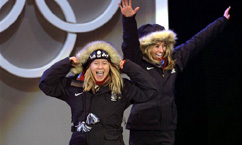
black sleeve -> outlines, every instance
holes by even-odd
[[[158,90],[156,89],[158,88],[155,82],[154,78],[151,77],[151,75],[138,65],[129,60],[128,59],[124,65],[124,67],[122,70],[123,73],[127,74],[130,78],[131,81],[129,81],[125,80],[125,82],[124,91],[126,96],[131,102],[132,103],[138,103],[145,102],[153,98],[157,95]]]
[[[126,17],[122,15],[123,34],[123,39],[122,48],[124,59],[129,59],[134,62],[138,64],[140,64],[142,59],[142,54],[140,48],[140,44],[138,36],[137,28],[137,24],[135,19],[135,15],[132,17]]]
[[[66,58],[58,62],[53,65],[48,69],[44,72],[41,78],[39,83],[39,87],[46,95],[59,98],[60,99],[66,101],[67,97],[65,90],[66,86],[71,83],[70,82],[65,76],[70,70],[72,66],[71,65],[69,61],[69,58]]]
[[[176,59],[179,61],[181,61],[182,67],[183,68],[187,65],[188,61],[192,58],[200,51],[220,33],[221,33],[224,28],[226,25],[228,20],[225,17],[221,17],[211,23],[199,32],[192,37],[192,38],[188,40],[184,43],[176,47],[174,52],[175,58]]]

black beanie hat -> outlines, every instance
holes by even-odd
[[[85,71],[86,68],[93,60],[98,59],[106,59],[111,63],[117,68],[119,68],[120,60],[121,62],[121,57],[115,47],[110,43],[106,41],[96,40],[98,41],[94,41],[87,44],[76,54],[76,57],[80,63],[72,69],[72,71],[74,74],[78,74],[81,72]]]
[[[86,63],[84,64],[83,65],[84,70],[85,69],[96,59],[107,59],[111,64],[110,56],[105,50],[99,49],[98,50],[94,50],[90,55]]]
[[[149,34],[153,32],[160,31],[162,31],[166,29],[162,26],[157,24],[146,24],[141,26],[138,28],[138,37],[140,38]]]

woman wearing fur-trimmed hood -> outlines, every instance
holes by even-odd
[[[76,56],[66,58],[56,63],[44,72],[43,76],[41,77],[39,87],[46,95],[54,97],[64,101],[70,106],[73,126],[71,127],[72,135],[69,145],[108,145],[106,144],[124,145],[121,125],[123,118],[123,114],[126,108],[128,108],[131,103],[143,103],[153,98],[157,93],[157,87],[149,74],[139,66],[129,60],[122,60],[115,48],[109,43],[105,41],[95,41],[87,44],[78,52]],[[77,78],[72,76],[66,77],[70,70],[76,74],[80,74]],[[121,77],[121,72],[128,75],[132,81]]]
[[[119,66],[121,61],[121,57],[118,53],[116,49],[109,43],[105,41],[93,41],[95,42],[91,42],[84,46],[82,50],[81,50],[76,54],[76,58],[79,64],[74,66],[76,67],[71,70],[76,74],[82,73],[80,74],[84,77],[85,75],[84,82],[84,91],[89,91],[91,88],[95,93],[95,74],[92,74],[89,66],[94,60],[99,59],[104,59],[108,61],[111,65],[109,65],[110,69],[110,71],[107,76],[104,76],[105,78],[104,84],[108,84],[113,93],[121,93],[121,89],[123,86],[123,81],[121,77],[120,71],[120,67]]]
[[[175,64],[175,60],[172,59],[173,48],[176,41],[176,35],[173,31],[169,30],[164,30],[164,27],[156,24],[148,24],[141,26],[138,30],[139,39],[140,43],[140,48],[143,55],[146,60],[158,66],[158,67],[162,67],[163,65],[164,70],[170,70],[173,68]]]
[[[98,40],[100,41],[95,41],[91,42],[86,45],[76,54],[76,58],[78,59],[79,63],[79,65],[75,66],[75,69],[73,69],[73,72],[78,73],[82,72],[88,64],[90,64],[92,60],[94,60],[95,59],[90,59],[90,54],[99,49],[103,50],[108,53],[109,56],[110,54],[110,59],[109,61],[113,64],[114,64],[117,69],[119,69],[119,65],[121,60],[121,56],[118,53],[116,49],[116,48],[113,47],[111,43],[104,41],[102,41]]]
[[[175,133],[177,125],[177,109],[175,99],[175,84],[178,74],[183,71],[184,68],[193,57],[207,44],[222,32],[230,16],[229,13],[230,7],[224,11],[224,17],[220,17],[183,44],[173,48],[176,40],[176,35],[173,31],[164,29],[164,27],[157,24],[146,24],[137,29],[137,24],[135,18],[136,14],[140,7],[132,8],[132,0],[122,0],[122,5],[120,2],[119,6],[122,14],[123,32],[123,40],[122,47],[124,58],[129,59],[139,65],[149,73],[156,81],[159,92],[156,98],[142,104],[133,104],[126,128],[130,130],[129,145],[150,145],[159,144],[174,145],[175,141]]]

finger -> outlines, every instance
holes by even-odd
[[[121,62],[120,60],[120,68],[123,69],[124,61],[123,59]]]
[[[122,10],[122,8],[121,3],[118,3],[119,8]]]
[[[126,6],[125,5],[124,0],[122,0],[122,7]]]
[[[69,57],[69,59],[70,61],[74,59],[76,57],[73,56],[71,57]]]
[[[129,6],[132,6],[132,0],[129,0]]]
[[[135,11],[136,14],[137,12],[140,8],[141,7],[136,7],[134,11]]]
[[[228,14],[231,8],[231,6],[229,6],[227,10],[228,12]]]
[[[230,6],[226,9],[230,10],[231,8],[231,6]]]
[[[76,62],[76,57],[70,57],[69,60],[71,64],[77,63]]]
[[[230,19],[230,16],[229,13],[227,19]]]
[[[128,6],[128,0],[125,0],[125,6]]]
[[[73,63],[77,63],[76,64],[80,62],[78,60],[75,56],[72,60],[75,62]]]
[[[230,6],[226,9],[225,13],[226,11],[226,14],[228,14],[231,8]]]
[[[120,62],[120,69],[123,69],[122,64],[122,62]]]

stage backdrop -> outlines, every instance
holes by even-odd
[[[78,0],[80,1],[72,0],[55,1],[49,0],[1,0],[0,7],[0,50],[1,54],[0,85],[0,111],[1,115],[0,120],[1,124],[0,135],[0,145],[45,145],[52,144],[61,145],[68,144],[71,134],[71,114],[69,106],[64,102],[54,98],[49,97],[42,93],[38,87],[39,78],[44,70],[54,63],[62,58],[75,55],[86,43],[96,40],[105,40],[111,42],[118,50],[121,54],[122,32],[121,14],[117,4],[121,0],[107,0],[103,1],[97,0]],[[139,25],[146,23],[155,23],[156,19],[156,2],[165,4],[166,0],[159,1],[151,0],[134,0],[132,5],[141,7],[137,19]],[[128,144],[128,138],[129,134],[128,130],[124,130],[124,135],[125,143]],[[130,108],[125,112],[126,121],[128,116]],[[162,23],[167,23],[167,13],[165,19]],[[162,8],[158,10],[166,10]]]
[[[38,87],[39,77],[42,71],[61,58],[74,55],[87,43],[94,40],[104,40],[112,42],[121,54],[122,32],[121,14],[117,6],[117,0],[78,0],[0,0],[0,57],[1,61],[0,78],[0,145],[67,145],[71,135],[71,114],[69,106],[65,102],[47,96],[40,91]],[[242,40],[241,33],[241,5],[238,0],[206,0],[202,1],[186,0],[171,0],[169,4],[169,28],[175,31],[178,35],[177,45],[183,43],[208,24],[222,15],[227,6],[231,5],[231,19],[224,33],[211,43],[190,62],[178,79],[176,92],[177,96],[178,118],[177,145],[241,145],[242,123],[242,95],[241,90],[242,78],[241,71],[242,63],[241,59],[242,49],[241,44]],[[157,22],[168,27],[166,10],[163,6],[167,0],[133,0],[133,7],[141,6],[136,18],[139,26],[145,23],[153,23]],[[124,129],[124,136],[125,144],[128,145],[129,130]],[[124,114],[126,121],[130,110],[129,107]],[[156,9],[158,2],[160,9]]]

